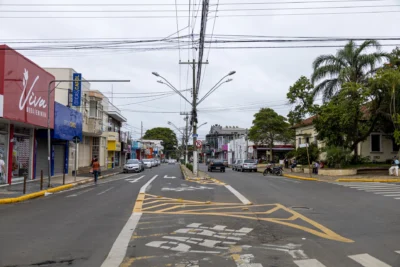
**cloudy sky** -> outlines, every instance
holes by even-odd
[[[162,39],[168,36],[177,37],[177,29],[185,29],[179,32],[179,37],[192,33],[199,34],[201,12],[189,14],[189,0],[172,0],[140,0],[52,1],[0,0],[0,43],[5,43],[15,48],[48,44],[44,42],[59,40],[95,44],[105,41]],[[199,123],[209,123],[199,129],[200,138],[204,138],[212,124],[246,127],[251,127],[253,115],[260,107],[272,107],[280,114],[286,116],[291,107],[286,104],[286,91],[301,75],[310,76],[312,61],[320,54],[336,53],[336,47],[282,48],[288,46],[341,45],[345,42],[269,43],[258,43],[210,44],[206,44],[203,61],[208,59],[209,63],[202,71],[203,79],[200,88],[200,98],[216,83],[230,71],[235,70],[236,74],[232,76],[233,81],[222,85],[199,106]],[[134,137],[140,137],[140,125],[142,120],[145,129],[161,126],[168,127],[169,120],[179,127],[184,126],[183,117],[178,112],[189,111],[189,105],[176,94],[159,97],[159,93],[143,95],[134,93],[172,91],[167,86],[157,83],[157,78],[150,73],[155,71],[167,79],[177,88],[181,90],[192,87],[191,69],[186,65],[180,65],[179,60],[186,61],[198,56],[198,51],[185,48],[184,41],[174,44],[174,49],[163,50],[145,49],[103,49],[89,48],[81,51],[69,50],[19,50],[42,67],[70,67],[83,74],[86,79],[131,79],[130,84],[92,84],[90,88],[99,90],[109,97],[113,86],[114,97],[113,101],[128,119],[128,124],[134,132]],[[235,35],[234,40],[243,40],[243,35],[252,36],[251,39],[270,38],[292,39],[296,37],[380,37],[399,37],[400,0],[311,1],[301,0],[211,0],[209,18],[206,29],[209,39],[220,40],[227,35]],[[238,48],[249,46],[277,46],[281,48]],[[191,11],[198,8],[199,0],[191,0]],[[382,44],[400,44],[396,41],[381,41]],[[33,44],[21,43],[27,39],[35,40]],[[383,46],[383,50],[391,51],[394,46]],[[183,92],[187,98],[191,98],[190,92]],[[236,47],[229,49],[216,49],[227,46]],[[157,46],[146,43],[148,48]]]

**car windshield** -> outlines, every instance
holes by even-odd
[[[222,161],[220,160],[214,160],[213,163],[222,163]]]
[[[255,163],[255,161],[253,160],[245,160],[244,163]]]
[[[127,164],[137,164],[140,162],[136,159],[131,159],[127,161]]]

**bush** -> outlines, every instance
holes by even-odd
[[[325,150],[327,154],[326,159],[328,167],[333,168],[341,168],[350,164],[352,156],[351,155],[351,151],[347,149],[340,147],[329,147]]]
[[[193,172],[193,165],[189,163],[187,163],[186,166],[189,170]]]
[[[299,148],[293,153],[297,160],[298,164],[303,165],[308,165],[308,159],[307,152],[307,148]],[[312,144],[310,146],[309,144],[308,150],[310,162],[311,163],[314,161],[318,160],[319,154],[320,152],[317,146],[318,145]]]

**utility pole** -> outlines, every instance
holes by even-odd
[[[185,164],[189,163],[188,162],[188,137],[189,139],[188,134],[188,120],[189,118],[187,114],[185,118],[186,123],[185,132],[185,142],[186,140],[185,145]]]
[[[142,141],[143,137],[143,123],[141,120],[141,138],[140,138]]]
[[[196,62],[194,58],[191,63],[190,61],[187,62],[181,62],[178,64],[192,64],[193,76],[193,90],[192,97],[193,95],[192,106],[192,118],[191,122],[193,129],[193,173],[196,177],[198,174],[198,152],[196,147],[197,135],[197,94],[198,90],[196,88],[196,73],[195,75],[196,68],[196,64],[208,64],[208,60],[207,62]]]
[[[245,159],[248,159],[248,129],[246,129],[246,155]]]

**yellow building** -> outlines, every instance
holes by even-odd
[[[116,157],[121,150],[121,143],[119,140],[119,133],[117,132],[108,132],[107,148],[108,149],[107,166],[108,169],[114,168],[116,164]]]

